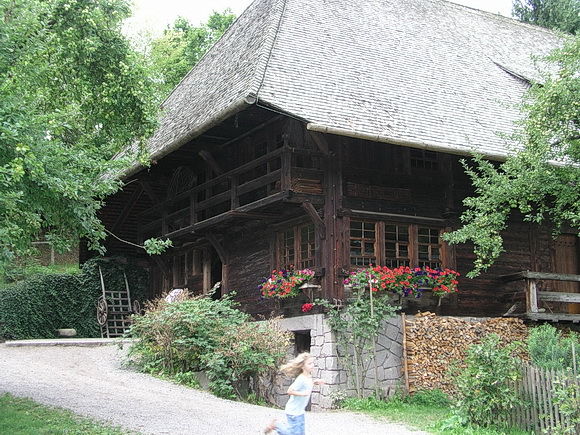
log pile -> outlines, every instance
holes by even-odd
[[[291,183],[291,187],[293,191],[300,193],[321,195],[323,192],[321,182],[320,180],[315,180],[299,178],[292,178]]]
[[[480,343],[482,338],[492,333],[499,335],[503,344],[508,344],[515,341],[525,341],[527,334],[527,329],[521,319],[513,318],[495,318],[479,321],[470,321],[461,318],[447,317],[440,317],[430,312],[418,313],[415,317],[407,317],[405,322],[406,348],[406,365],[408,372],[408,383],[410,392],[424,390],[439,389],[448,393],[453,394],[453,387],[447,375],[449,367],[453,364],[461,366],[469,346]],[[526,351],[522,349],[517,353],[520,358],[527,359]]]

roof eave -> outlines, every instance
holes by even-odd
[[[240,98],[219,112],[215,116],[200,124],[191,130],[179,137],[150,156],[150,161],[158,160],[181,147],[232,116],[255,104],[256,100],[255,95],[251,94]],[[137,163],[124,172],[121,178],[126,178],[135,174],[146,167]]]
[[[505,161],[507,156],[503,154],[482,153],[474,149],[467,149],[453,148],[430,142],[420,141],[412,141],[399,138],[355,131],[337,127],[333,127],[315,123],[307,123],[307,130],[355,138],[377,142],[386,143],[413,148],[423,149],[450,154],[465,156],[472,156],[475,154],[480,154],[487,159],[501,161]]]

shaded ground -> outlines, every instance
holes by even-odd
[[[0,392],[8,392],[17,396],[27,397],[41,403],[66,408],[80,415],[109,421],[114,424],[146,434],[258,434],[272,418],[284,418],[282,410],[219,399],[208,393],[180,386],[123,368],[122,363],[123,351],[112,345],[93,347],[63,346],[37,346],[15,347],[0,344]],[[357,435],[374,434],[391,435],[424,434],[424,432],[414,432],[400,426],[353,413],[340,411],[307,413],[306,420],[307,433],[321,435]]]

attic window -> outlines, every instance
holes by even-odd
[[[437,153],[433,151],[428,150],[414,149],[410,149],[410,163],[412,168],[422,169],[433,170],[435,171],[439,169],[439,164],[437,160]]]

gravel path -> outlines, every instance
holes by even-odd
[[[114,346],[85,347],[71,346],[29,347],[10,347],[0,343],[0,392],[8,392],[17,396],[27,397],[41,403],[66,408],[80,415],[108,421],[114,424],[146,434],[169,434],[173,435],[190,434],[259,434],[267,423],[273,418],[284,418],[282,410],[219,399],[206,392],[191,389],[123,368],[123,351]],[[425,434],[425,432],[411,431],[402,426],[388,423],[350,412],[335,411],[331,412],[308,412],[306,418],[307,433],[321,435],[354,435],[377,434],[388,435]]]

